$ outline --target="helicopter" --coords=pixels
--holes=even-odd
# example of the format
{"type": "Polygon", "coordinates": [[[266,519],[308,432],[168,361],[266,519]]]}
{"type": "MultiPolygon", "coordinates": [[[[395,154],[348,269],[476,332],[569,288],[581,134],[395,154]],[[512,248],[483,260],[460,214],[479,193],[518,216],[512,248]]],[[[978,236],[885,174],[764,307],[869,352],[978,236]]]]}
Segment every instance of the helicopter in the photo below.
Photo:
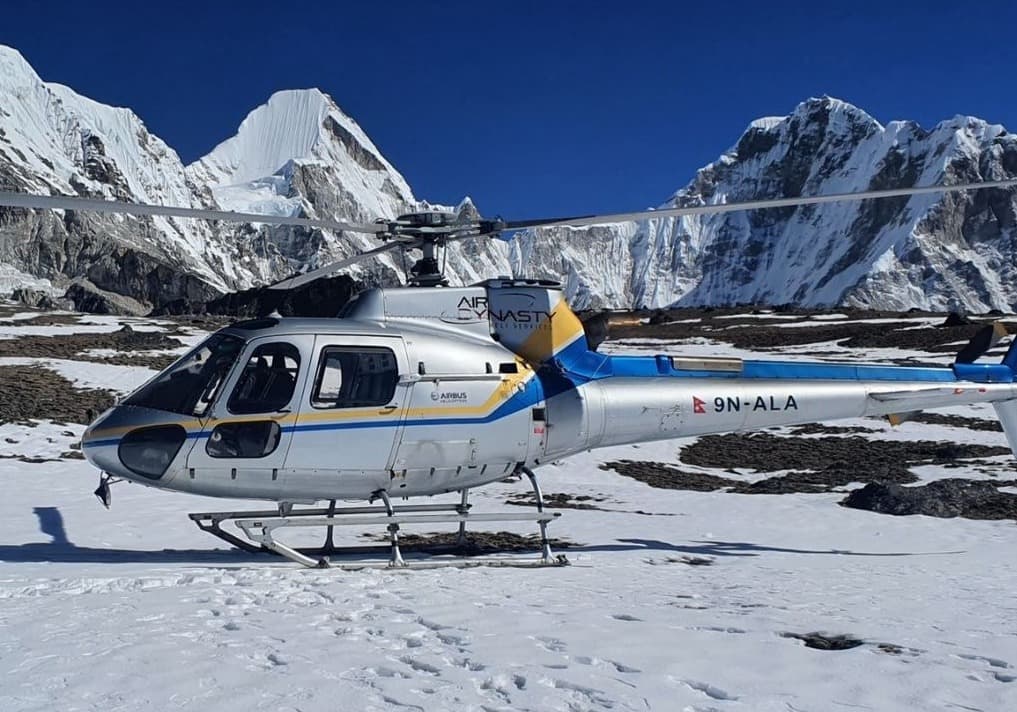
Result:
{"type": "MultiPolygon", "coordinates": [[[[386,251],[420,249],[408,287],[367,289],[352,299],[336,318],[256,318],[222,328],[96,418],[81,437],[84,457],[101,472],[97,496],[110,507],[110,485],[125,480],[163,489],[209,496],[274,502],[276,509],[189,514],[201,529],[243,550],[270,550],[307,567],[329,567],[335,525],[385,525],[389,534],[387,567],[426,566],[403,558],[398,535],[405,524],[457,523],[462,543],[468,522],[529,521],[540,525],[540,559],[508,560],[509,565],[554,566],[569,562],[552,553],[545,527],[558,515],[546,512],[534,467],[594,448],[864,416],[897,417],[924,409],[972,403],[992,403],[1011,449],[1017,452],[1017,339],[999,363],[974,363],[1006,335],[999,326],[986,326],[948,367],[687,357],[675,352],[649,356],[606,355],[596,351],[557,282],[501,276],[468,286],[448,287],[437,258],[438,251],[454,241],[496,237],[507,231],[555,225],[571,226],[1016,186],[1017,179],[667,208],[629,213],[529,220],[469,219],[431,210],[367,224],[0,191],[0,206],[184,217],[305,226],[372,234],[380,246],[269,286],[277,290],[299,286],[386,251]],[[469,490],[513,476],[527,476],[535,497],[534,513],[474,513],[469,502],[469,490]],[[326,542],[320,549],[299,549],[276,538],[280,529],[326,527],[326,542]],[[393,504],[393,500],[425,497],[460,492],[458,503],[393,504]]],[[[506,558],[468,563],[506,564],[506,558]]]]}

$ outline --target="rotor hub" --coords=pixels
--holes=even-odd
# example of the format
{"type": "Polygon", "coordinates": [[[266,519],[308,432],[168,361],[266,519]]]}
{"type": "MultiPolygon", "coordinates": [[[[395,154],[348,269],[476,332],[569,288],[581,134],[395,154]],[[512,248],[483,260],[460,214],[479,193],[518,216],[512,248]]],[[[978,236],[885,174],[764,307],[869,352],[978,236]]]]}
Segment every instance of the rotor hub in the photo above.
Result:
{"type": "Polygon", "coordinates": [[[487,237],[495,235],[506,226],[503,220],[478,220],[464,219],[456,213],[440,211],[424,211],[401,215],[394,220],[380,220],[376,222],[388,229],[378,237],[384,240],[394,240],[402,243],[402,249],[420,249],[423,254],[409,270],[408,283],[412,286],[444,286],[448,284],[437,256],[438,247],[447,247],[447,242],[475,237],[487,237]]]}

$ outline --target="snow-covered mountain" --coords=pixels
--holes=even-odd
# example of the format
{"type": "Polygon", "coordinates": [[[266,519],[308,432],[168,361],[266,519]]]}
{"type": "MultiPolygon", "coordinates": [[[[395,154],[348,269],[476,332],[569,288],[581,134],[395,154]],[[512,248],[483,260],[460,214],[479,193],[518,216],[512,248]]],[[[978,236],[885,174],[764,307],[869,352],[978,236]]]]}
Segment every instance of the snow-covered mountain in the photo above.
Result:
{"type": "MultiPolygon", "coordinates": [[[[330,97],[315,89],[279,92],[247,116],[236,135],[190,166],[184,166],[174,151],[146,129],[140,118],[128,109],[109,107],[78,95],[67,87],[42,81],[17,50],[0,46],[0,186],[8,189],[112,198],[142,202],[366,222],[426,207],[352,119],[344,114],[330,97]]],[[[314,267],[372,246],[369,236],[263,225],[241,226],[194,220],[0,209],[0,290],[45,278],[62,287],[72,278],[85,278],[101,290],[132,296],[148,306],[179,300],[202,301],[223,292],[272,281],[308,266],[314,267]]],[[[461,246],[450,250],[447,274],[456,283],[509,272],[506,245],[493,241],[468,248],[470,260],[463,259],[461,246]]],[[[399,281],[403,266],[387,256],[352,272],[368,280],[399,281]]],[[[467,199],[459,209],[473,209],[467,199]]]]}
{"type": "MultiPolygon", "coordinates": [[[[574,303],[584,306],[634,306],[756,304],[847,305],[891,309],[921,308],[1014,311],[1017,306],[1017,191],[993,190],[680,218],[666,218],[581,229],[547,228],[523,234],[512,252],[515,272],[532,276],[562,276],[574,303]]],[[[884,126],[851,104],[826,97],[803,102],[789,116],[754,120],[733,148],[705,168],[661,207],[701,205],[771,197],[827,194],[908,186],[1017,178],[1017,136],[974,117],[958,116],[926,131],[913,122],[896,121],[884,126]]]]}
{"type": "MultiPolygon", "coordinates": [[[[665,306],[670,304],[795,303],[812,306],[843,304],[883,308],[1017,308],[1014,233],[1017,211],[1014,191],[985,191],[674,219],[657,219],[580,229],[550,228],[522,233],[510,247],[498,240],[456,244],[450,250],[447,273],[455,284],[507,273],[560,279],[577,307],[665,306]]],[[[250,113],[234,135],[189,167],[129,109],[108,107],[41,79],[16,50],[0,46],[0,187],[42,193],[96,196],[144,202],[365,222],[427,207],[355,122],[319,90],[281,91],[250,113]]],[[[99,289],[133,297],[145,308],[179,300],[201,301],[333,261],[374,245],[370,236],[285,227],[0,208],[0,292],[47,279],[62,290],[71,279],[86,279],[99,289]]],[[[833,98],[802,102],[788,117],[754,120],[732,149],[704,168],[663,206],[711,204],[749,199],[1015,177],[1017,173],[1017,139],[1002,128],[971,117],[955,117],[926,132],[913,122],[879,123],[859,109],[833,98]]],[[[386,256],[351,270],[358,279],[393,283],[404,278],[400,259],[386,256]]],[[[458,209],[476,210],[467,198],[458,209]]]]}

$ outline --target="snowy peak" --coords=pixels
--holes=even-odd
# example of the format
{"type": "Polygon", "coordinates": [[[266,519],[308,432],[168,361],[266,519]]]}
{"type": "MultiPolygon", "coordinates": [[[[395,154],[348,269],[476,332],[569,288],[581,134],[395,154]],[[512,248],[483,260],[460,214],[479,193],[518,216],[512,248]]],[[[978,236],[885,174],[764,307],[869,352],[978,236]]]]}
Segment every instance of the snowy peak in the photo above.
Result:
{"type": "Polygon", "coordinates": [[[319,90],[277,91],[266,103],[250,112],[240,125],[236,135],[220,144],[200,161],[217,180],[218,185],[243,183],[275,174],[288,162],[295,159],[312,157],[315,146],[321,137],[323,122],[332,102],[319,90]]]}
{"type": "Polygon", "coordinates": [[[343,220],[370,221],[379,217],[393,217],[414,207],[416,201],[406,181],[384,157],[353,119],[346,115],[330,97],[317,89],[279,91],[273,94],[267,103],[250,112],[240,125],[236,135],[220,144],[206,156],[187,167],[187,173],[193,185],[207,187],[218,204],[229,210],[291,216],[306,215],[343,220]]]}
{"type": "Polygon", "coordinates": [[[41,79],[19,51],[8,46],[0,45],[0,86],[6,91],[16,92],[19,88],[32,88],[42,83],[41,79]]]}
{"type": "MultiPolygon", "coordinates": [[[[213,186],[223,186],[247,183],[280,173],[292,162],[333,159],[337,147],[365,171],[396,172],[355,122],[343,112],[330,97],[317,89],[279,91],[272,95],[266,103],[250,112],[240,125],[236,135],[223,142],[190,168],[209,177],[213,186]]],[[[400,176],[397,186],[407,197],[411,192],[400,176]]]]}
{"type": "Polygon", "coordinates": [[[190,205],[189,192],[183,185],[182,166],[176,153],[158,138],[149,134],[140,118],[129,109],[108,106],[82,96],[64,85],[43,82],[17,50],[0,46],[0,87],[5,95],[17,98],[0,110],[0,148],[19,158],[23,175],[36,185],[65,192],[152,201],[183,200],[181,204],[190,205]],[[175,184],[168,194],[165,190],[168,176],[175,184]]]}

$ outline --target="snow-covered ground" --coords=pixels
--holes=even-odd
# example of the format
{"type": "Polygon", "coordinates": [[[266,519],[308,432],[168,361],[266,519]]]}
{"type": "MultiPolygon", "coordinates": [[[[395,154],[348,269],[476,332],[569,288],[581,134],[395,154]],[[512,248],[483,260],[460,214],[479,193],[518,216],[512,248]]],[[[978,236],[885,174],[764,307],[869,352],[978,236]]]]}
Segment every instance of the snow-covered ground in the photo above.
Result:
{"type": "MultiPolygon", "coordinates": [[[[549,532],[577,543],[566,552],[573,566],[552,569],[308,570],[273,558],[234,551],[195,528],[185,513],[250,507],[251,503],[204,499],[131,485],[116,485],[110,512],[91,497],[97,474],[85,461],[58,458],[81,434],[82,426],[45,423],[0,425],[0,477],[4,490],[0,536],[0,710],[7,712],[147,710],[359,710],[722,710],[809,712],[836,710],[1009,710],[1017,708],[1017,572],[1013,564],[1017,538],[1015,523],[886,516],[836,506],[843,494],[745,495],[655,489],[597,466],[606,460],[630,459],[674,462],[685,441],[605,449],[539,468],[544,492],[596,496],[599,510],[566,510],[549,532]],[[843,651],[816,651],[786,633],[852,635],[865,644],[843,651]]],[[[841,423],[875,429],[872,437],[945,439],[1003,445],[1002,434],[911,423],[892,431],[875,420],[841,423]]],[[[62,362],[53,366],[82,384],[123,388],[151,374],[146,369],[110,366],[74,372],[62,362]]],[[[474,493],[475,511],[491,511],[529,488],[522,482],[495,484],[474,493]]],[[[927,480],[960,472],[929,466],[914,470],[927,480]]],[[[952,409],[952,413],[987,418],[989,410],[952,409]]],[[[669,351],[666,344],[639,345],[669,351]]]]}

